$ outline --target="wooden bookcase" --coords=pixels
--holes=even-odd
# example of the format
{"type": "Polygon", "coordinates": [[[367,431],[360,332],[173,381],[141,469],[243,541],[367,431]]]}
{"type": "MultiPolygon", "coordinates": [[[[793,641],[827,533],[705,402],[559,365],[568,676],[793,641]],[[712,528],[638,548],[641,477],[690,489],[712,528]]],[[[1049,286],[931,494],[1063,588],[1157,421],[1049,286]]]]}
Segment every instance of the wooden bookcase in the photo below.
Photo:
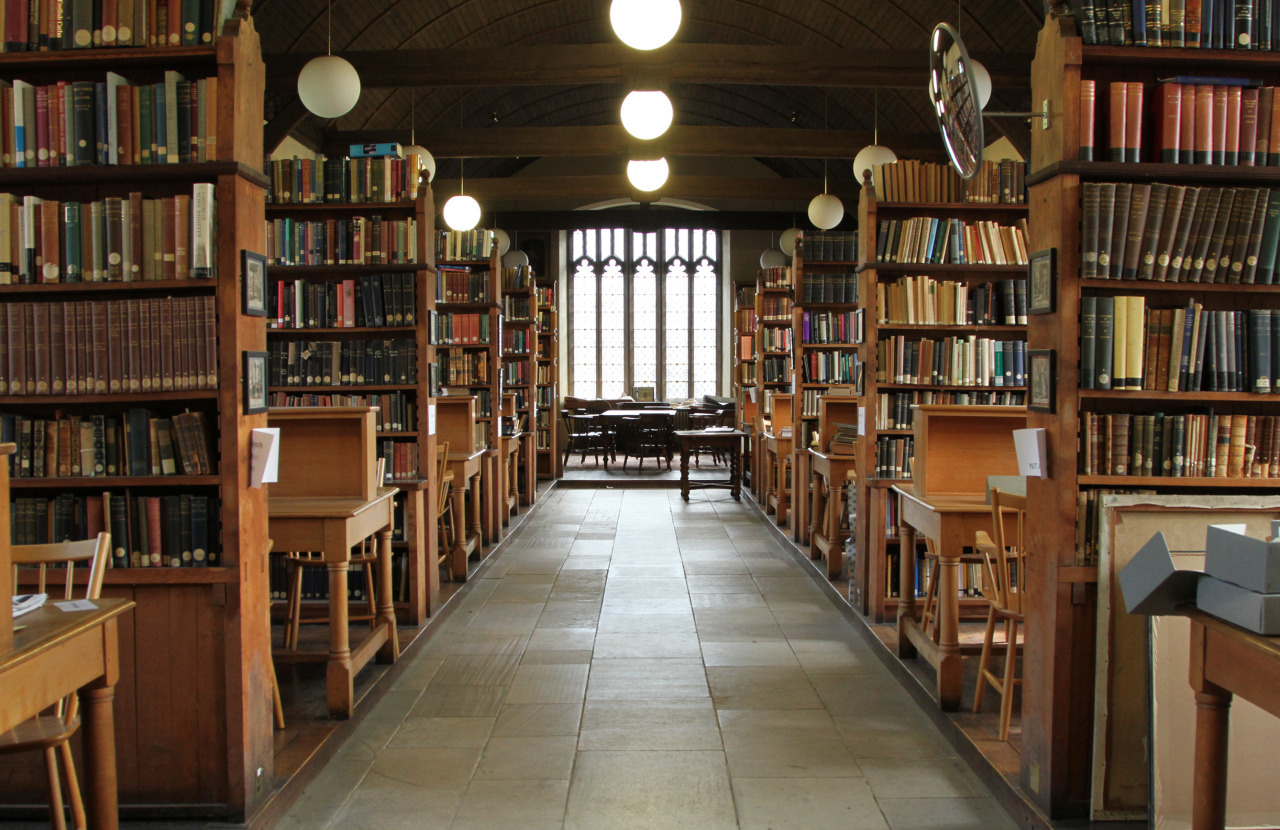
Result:
{"type": "MultiPolygon", "coordinates": [[[[754,428],[755,412],[759,402],[755,399],[757,387],[757,366],[755,338],[758,327],[755,302],[755,284],[746,284],[736,287],[733,332],[733,366],[732,385],[737,423],[737,428],[751,432],[754,428]]],[[[747,441],[742,468],[745,483],[754,490],[755,484],[754,454],[752,450],[754,436],[747,441]]]]}
{"type": "Polygon", "coordinates": [[[560,452],[559,421],[559,321],[556,279],[536,276],[535,291],[537,306],[536,329],[537,333],[535,374],[536,382],[536,470],[539,479],[554,479],[563,476],[563,459],[560,452]]]}
{"type": "Polygon", "coordinates": [[[435,307],[434,202],[429,184],[404,182],[409,191],[397,193],[396,201],[287,202],[282,195],[266,206],[268,241],[275,244],[268,263],[268,345],[273,382],[269,389],[272,406],[377,406],[377,451],[384,458],[388,483],[399,483],[393,570],[398,619],[404,624],[422,625],[431,613],[427,572],[437,540],[434,486],[429,480],[436,446],[428,428],[436,375],[434,347],[426,323],[435,307]],[[316,375],[310,383],[279,383],[293,379],[286,365],[321,347],[347,356],[340,359],[343,375],[355,371],[363,348],[365,355],[384,350],[384,362],[405,371],[404,377],[316,375]],[[377,223],[382,255],[366,257],[363,264],[337,264],[337,237],[342,234],[342,223],[367,222],[362,234],[366,252],[373,249],[372,223],[377,223]],[[322,264],[281,264],[301,261],[299,223],[310,223],[311,234],[325,225],[330,251],[311,256],[322,264]],[[409,511],[405,502],[426,482],[421,511],[409,511]],[[291,377],[278,377],[281,366],[291,377]]]}
{"type": "MultiPolygon", "coordinates": [[[[882,305],[888,286],[907,276],[954,282],[968,289],[1005,280],[1025,281],[1026,265],[948,264],[883,262],[877,259],[878,236],[891,220],[905,221],[921,217],[961,220],[965,222],[993,221],[1010,226],[1028,213],[1026,204],[952,202],[934,203],[878,203],[871,181],[864,183],[859,204],[860,299],[862,339],[858,352],[865,371],[861,402],[866,411],[856,453],[858,474],[855,537],[858,552],[851,589],[854,606],[880,623],[895,618],[898,598],[891,595],[891,576],[897,573],[896,498],[890,489],[894,484],[911,480],[909,475],[891,474],[876,461],[882,455],[904,464],[911,456],[911,403],[956,403],[956,396],[967,395],[969,404],[1025,403],[1025,385],[995,386],[893,382],[893,367],[880,365],[881,344],[895,337],[908,344],[920,341],[975,337],[1004,341],[1025,339],[1026,325],[982,325],[931,323],[898,323],[882,305]]],[[[961,604],[983,601],[964,599],[961,604]]]]}
{"type": "Polygon", "coordinates": [[[1031,250],[1057,249],[1056,311],[1029,319],[1029,347],[1055,351],[1057,371],[1051,389],[1057,412],[1030,412],[1027,426],[1047,430],[1049,478],[1028,480],[1030,548],[1026,601],[1030,607],[1024,663],[1021,781],[1024,791],[1050,816],[1082,814],[1092,798],[1096,809],[1146,810],[1146,793],[1130,793],[1130,804],[1115,799],[1114,793],[1091,793],[1092,748],[1097,610],[1097,564],[1091,558],[1089,540],[1078,535],[1086,525],[1077,504],[1102,492],[1141,488],[1149,492],[1222,494],[1278,491],[1275,479],[1084,476],[1079,473],[1082,417],[1090,413],[1185,413],[1212,407],[1217,414],[1277,415],[1280,397],[1244,392],[1101,391],[1081,389],[1081,299],[1092,297],[1142,296],[1148,308],[1179,308],[1193,301],[1215,310],[1280,308],[1280,286],[1082,279],[1082,191],[1087,183],[1156,183],[1216,187],[1275,187],[1280,180],[1277,168],[1136,162],[1079,161],[1082,80],[1094,80],[1097,90],[1095,158],[1106,157],[1107,91],[1112,81],[1141,82],[1145,87],[1143,159],[1156,159],[1159,110],[1152,107],[1156,80],[1174,75],[1245,76],[1272,86],[1280,83],[1280,57],[1268,52],[1084,46],[1071,21],[1051,16],[1040,33],[1033,68],[1033,100],[1048,104],[1049,123],[1034,126],[1029,183],[1031,250]]]}
{"type": "Polygon", "coordinates": [[[531,505],[536,497],[536,455],[538,415],[537,394],[538,360],[538,305],[533,274],[527,266],[513,268],[503,267],[501,272],[502,294],[502,382],[504,394],[514,394],[513,426],[522,433],[517,485],[520,505],[531,505]]]}
{"type": "Polygon", "coordinates": [[[436,303],[443,329],[450,315],[471,315],[489,328],[487,336],[479,334],[474,342],[448,342],[441,340],[437,345],[437,354],[441,364],[441,387],[447,393],[476,396],[477,401],[477,438],[481,446],[491,449],[497,446],[498,424],[495,414],[501,406],[502,384],[502,311],[501,304],[500,259],[494,247],[489,258],[447,259],[448,252],[444,242],[452,232],[440,230],[436,234],[435,251],[439,267],[436,295],[436,303]],[[449,268],[461,268],[470,271],[478,299],[473,300],[460,294],[450,294],[446,283],[450,278],[449,268]],[[450,376],[450,365],[465,361],[468,367],[483,367],[483,371],[468,371],[450,376]]]}
{"type": "MultiPolygon", "coordinates": [[[[791,393],[794,377],[792,308],[794,293],[794,273],[787,267],[784,279],[780,276],[770,277],[766,271],[758,272],[754,298],[756,326],[754,337],[754,349],[756,376],[757,421],[771,421],[775,434],[779,425],[773,421],[772,398],[774,393],[791,393]]],[[[762,431],[757,429],[752,440],[754,467],[758,469],[763,462],[762,431]]],[[[766,476],[753,476],[753,488],[762,502],[765,495],[761,485],[766,476]]],[[[786,426],[791,426],[792,417],[789,413],[786,426]]],[[[781,274],[781,269],[774,269],[775,274],[781,274]]]]}
{"type": "MultiPolygon", "coordinates": [[[[75,303],[115,303],[190,297],[213,305],[208,316],[194,319],[192,329],[212,323],[211,378],[195,390],[0,395],[0,411],[38,419],[98,415],[121,418],[128,409],[144,407],[162,418],[188,410],[204,416],[212,473],[205,475],[93,476],[13,479],[13,499],[100,498],[104,492],[141,497],[187,494],[215,499],[219,509],[207,516],[211,545],[216,544],[216,565],[204,567],[117,567],[107,571],[102,595],[134,600],[136,608],[120,620],[120,672],[114,707],[119,798],[124,816],[196,814],[240,823],[253,815],[273,789],[271,656],[268,621],[266,490],[248,488],[251,429],[266,426],[266,414],[243,414],[242,353],[265,348],[264,319],[243,315],[240,250],[262,251],[266,178],[261,174],[264,66],[248,3],[241,0],[214,45],[186,48],[114,48],[0,55],[0,78],[42,84],[81,80],[102,81],[110,69],[138,84],[163,82],[165,70],[176,70],[189,79],[216,78],[217,161],[196,163],[0,169],[0,191],[52,200],[86,202],[141,192],[146,199],[191,194],[196,183],[212,184],[216,201],[215,279],[68,283],[61,277],[34,284],[0,286],[0,302],[7,314],[23,303],[62,304],[64,313],[75,303]]],[[[5,758],[3,802],[30,804],[32,792],[44,792],[43,774],[27,757],[5,758]]],[[[49,355],[65,355],[64,340],[49,355]]]]}

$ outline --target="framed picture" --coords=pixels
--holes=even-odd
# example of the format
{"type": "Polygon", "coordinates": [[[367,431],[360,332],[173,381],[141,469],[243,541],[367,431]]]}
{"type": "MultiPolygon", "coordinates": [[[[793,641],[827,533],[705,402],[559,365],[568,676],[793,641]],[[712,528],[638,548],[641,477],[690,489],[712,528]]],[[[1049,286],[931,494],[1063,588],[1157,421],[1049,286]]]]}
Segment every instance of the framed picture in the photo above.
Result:
{"type": "Polygon", "coordinates": [[[243,353],[243,408],[246,415],[265,412],[268,408],[267,381],[267,352],[247,351],[243,353]]]}
{"type": "Polygon", "coordinates": [[[241,272],[243,291],[243,313],[250,316],[267,317],[267,281],[265,256],[246,250],[241,250],[241,272]]]}
{"type": "Polygon", "coordinates": [[[655,388],[646,386],[644,387],[635,387],[633,391],[633,397],[636,402],[655,402],[655,388]]]}
{"type": "Polygon", "coordinates": [[[1032,315],[1049,314],[1055,310],[1056,294],[1056,249],[1050,248],[1032,254],[1029,258],[1028,285],[1027,289],[1028,299],[1027,313],[1032,315]]]}
{"type": "Polygon", "coordinates": [[[1054,401],[1055,366],[1056,360],[1054,350],[1029,350],[1028,410],[1051,413],[1055,412],[1054,401]]]}

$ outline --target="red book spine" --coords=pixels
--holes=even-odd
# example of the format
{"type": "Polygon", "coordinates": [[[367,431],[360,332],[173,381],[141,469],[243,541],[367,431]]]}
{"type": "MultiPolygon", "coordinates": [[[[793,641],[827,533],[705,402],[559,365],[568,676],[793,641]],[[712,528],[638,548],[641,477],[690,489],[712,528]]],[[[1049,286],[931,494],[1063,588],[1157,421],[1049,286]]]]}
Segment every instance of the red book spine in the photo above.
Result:
{"type": "Polygon", "coordinates": [[[1159,86],[1160,115],[1157,145],[1160,155],[1160,161],[1164,163],[1178,163],[1181,137],[1181,123],[1183,88],[1180,84],[1166,83],[1159,86]]]}
{"type": "Polygon", "coordinates": [[[1215,84],[1212,88],[1211,163],[1220,165],[1225,163],[1228,98],[1228,87],[1215,84]]]}
{"type": "Polygon", "coordinates": [[[1080,107],[1080,144],[1078,158],[1082,161],[1093,161],[1095,157],[1095,137],[1096,121],[1095,117],[1096,103],[1096,81],[1090,80],[1081,80],[1080,107]]]}
{"type": "Polygon", "coordinates": [[[1242,88],[1237,86],[1226,87],[1227,96],[1224,123],[1225,138],[1223,148],[1223,164],[1234,166],[1239,164],[1242,105],[1242,88]]]}
{"type": "Polygon", "coordinates": [[[1144,88],[1142,82],[1130,82],[1125,85],[1125,107],[1126,111],[1124,126],[1124,160],[1130,162],[1137,162],[1141,161],[1144,88]]]}
{"type": "Polygon", "coordinates": [[[36,117],[36,149],[37,166],[44,167],[50,166],[50,113],[49,86],[41,85],[35,87],[36,117]]]}
{"type": "Polygon", "coordinates": [[[1197,164],[1207,164],[1212,163],[1213,103],[1213,87],[1209,85],[1195,85],[1196,106],[1195,111],[1195,137],[1193,161],[1197,164]]]}
{"type": "Polygon", "coordinates": [[[1125,149],[1127,102],[1127,84],[1123,82],[1111,82],[1109,89],[1109,160],[1113,162],[1120,162],[1125,161],[1125,149]]]}
{"type": "Polygon", "coordinates": [[[1257,87],[1242,90],[1241,97],[1238,164],[1253,167],[1256,163],[1256,154],[1260,91],[1257,87]]]}

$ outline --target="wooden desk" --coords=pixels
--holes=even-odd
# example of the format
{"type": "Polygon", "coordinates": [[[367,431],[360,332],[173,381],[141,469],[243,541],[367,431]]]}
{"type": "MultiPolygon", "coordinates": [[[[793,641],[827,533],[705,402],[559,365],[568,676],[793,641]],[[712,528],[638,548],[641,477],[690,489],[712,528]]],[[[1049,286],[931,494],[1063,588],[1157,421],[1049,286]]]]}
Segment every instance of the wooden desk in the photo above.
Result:
{"type": "Polygon", "coordinates": [[[118,826],[117,784],[113,716],[114,686],[119,678],[118,617],[135,606],[132,601],[120,599],[96,599],[97,611],[63,612],[49,604],[18,619],[12,648],[0,654],[0,733],[6,732],[73,692],[80,689],[83,746],[87,774],[84,778],[87,825],[95,830],[115,830],[118,826]]]}
{"type": "Polygon", "coordinates": [[[268,498],[269,533],[273,541],[273,552],[307,551],[323,553],[329,574],[329,610],[330,646],[327,653],[276,652],[277,660],[327,660],[326,680],[328,709],[331,717],[348,719],[353,712],[354,698],[353,681],[356,673],[376,655],[380,662],[396,662],[399,652],[391,584],[391,539],[395,487],[382,487],[372,500],[308,497],[268,498]],[[348,617],[348,572],[351,548],[376,533],[378,554],[377,571],[377,621],[367,637],[353,650],[350,645],[348,617]]]}
{"type": "Polygon", "coordinates": [[[689,500],[690,489],[723,488],[730,489],[733,498],[739,501],[741,486],[741,459],[743,452],[743,440],[747,437],[746,433],[738,430],[718,431],[686,430],[678,430],[673,432],[680,444],[681,495],[685,502],[689,500]],[[724,448],[729,456],[729,479],[691,481],[689,477],[689,458],[692,450],[699,447],[724,448]]]}
{"type": "Polygon", "coordinates": [[[766,485],[764,489],[764,502],[766,511],[775,513],[775,522],[780,527],[787,523],[790,495],[787,480],[787,468],[792,449],[792,437],[765,433],[762,437],[763,465],[766,475],[766,485]]]}
{"type": "Polygon", "coordinates": [[[961,655],[958,635],[960,604],[958,595],[961,555],[965,546],[971,546],[977,529],[991,532],[991,510],[983,494],[964,494],[925,501],[915,496],[912,485],[896,485],[892,488],[900,495],[900,575],[901,597],[898,607],[898,656],[904,659],[921,655],[936,669],[938,705],[945,711],[955,711],[960,705],[962,680],[961,655]],[[915,549],[917,534],[934,542],[939,561],[937,585],[937,613],[936,639],[927,634],[916,619],[915,549]]]}
{"type": "Polygon", "coordinates": [[[844,489],[850,471],[855,469],[855,456],[826,454],[814,449],[808,451],[812,482],[810,513],[810,554],[812,559],[822,559],[827,563],[826,572],[829,579],[838,578],[843,571],[844,549],[844,537],[840,530],[846,502],[844,489]]]}
{"type": "Polygon", "coordinates": [[[1191,621],[1190,684],[1197,700],[1192,812],[1192,830],[1222,830],[1225,823],[1227,788],[1227,759],[1230,707],[1233,695],[1238,695],[1280,719],[1280,637],[1267,637],[1252,633],[1204,613],[1192,605],[1180,609],[1191,621]]]}
{"type": "Polygon", "coordinates": [[[479,450],[473,453],[449,453],[447,465],[454,476],[450,499],[457,529],[453,553],[451,570],[461,582],[466,580],[467,562],[474,553],[478,559],[482,552],[482,461],[485,451],[479,450]]]}

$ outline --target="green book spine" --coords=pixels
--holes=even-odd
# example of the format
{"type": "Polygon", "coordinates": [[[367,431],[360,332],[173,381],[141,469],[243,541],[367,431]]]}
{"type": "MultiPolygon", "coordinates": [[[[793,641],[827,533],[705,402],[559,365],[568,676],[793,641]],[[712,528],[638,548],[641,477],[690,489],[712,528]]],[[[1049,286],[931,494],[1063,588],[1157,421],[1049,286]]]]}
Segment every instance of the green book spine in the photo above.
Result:
{"type": "Polygon", "coordinates": [[[1115,323],[1115,297],[1096,297],[1096,342],[1093,365],[1095,366],[1093,388],[1106,390],[1112,388],[1112,370],[1115,323]]]}

